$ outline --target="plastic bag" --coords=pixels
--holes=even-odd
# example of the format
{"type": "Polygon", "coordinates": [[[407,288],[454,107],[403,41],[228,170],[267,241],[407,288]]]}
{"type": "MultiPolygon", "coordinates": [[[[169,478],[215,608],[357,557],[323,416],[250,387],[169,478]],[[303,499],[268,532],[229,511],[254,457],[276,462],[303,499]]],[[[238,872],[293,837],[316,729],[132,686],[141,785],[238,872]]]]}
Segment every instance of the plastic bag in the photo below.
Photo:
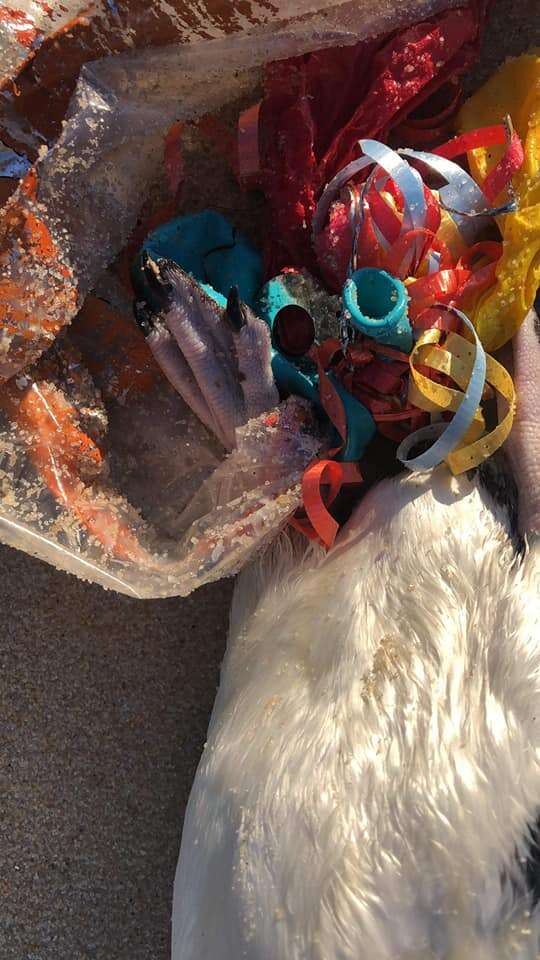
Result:
{"type": "MultiPolygon", "coordinates": [[[[59,133],[49,149],[42,143],[36,164],[25,175],[3,209],[0,222],[0,539],[101,585],[138,597],[185,595],[199,585],[236,571],[285,524],[300,502],[300,482],[304,469],[320,450],[321,437],[308,404],[293,398],[237,431],[237,445],[229,457],[165,381],[131,319],[129,300],[117,277],[106,270],[130,240],[146,198],[164,189],[163,143],[172,124],[201,117],[253,96],[265,62],[328,46],[345,45],[441,6],[433,2],[381,3],[374,14],[370,4],[305,3],[256,8],[243,20],[230,3],[229,20],[219,5],[221,21],[202,19],[191,9],[192,22],[183,24],[158,5],[159,43],[170,36],[185,44],[121,54],[84,65],[59,133]]],[[[107,50],[125,49],[134,22],[139,43],[144,39],[142,6],[119,3],[111,15],[101,12],[57,39],[56,72],[62,55],[62,36],[71,44],[78,30],[86,37],[79,60],[107,50]]],[[[26,114],[8,95],[0,122],[5,136],[32,160],[41,138],[31,124],[46,42],[33,62],[34,77],[23,81],[26,114]]],[[[66,93],[55,100],[56,85],[50,79],[44,93],[59,105],[66,93]]],[[[15,49],[10,69],[23,64],[22,52],[15,49]]],[[[5,13],[0,43],[9,46],[5,13]]],[[[30,19],[39,3],[23,8],[30,19]]]]}

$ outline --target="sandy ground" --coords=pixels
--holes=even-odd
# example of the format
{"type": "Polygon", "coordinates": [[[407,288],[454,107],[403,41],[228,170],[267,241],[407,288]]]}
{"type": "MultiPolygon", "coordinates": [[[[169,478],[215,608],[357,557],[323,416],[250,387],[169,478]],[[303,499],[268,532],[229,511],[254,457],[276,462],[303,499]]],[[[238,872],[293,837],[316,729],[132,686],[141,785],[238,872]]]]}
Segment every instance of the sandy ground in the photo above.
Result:
{"type": "MultiPolygon", "coordinates": [[[[231,583],[214,585],[183,601],[134,602],[79,582],[7,548],[0,548],[2,571],[0,598],[4,628],[0,650],[1,792],[0,845],[0,960],[165,960],[169,955],[169,923],[172,886],[184,809],[204,739],[224,647],[231,583]]],[[[496,0],[480,76],[486,76],[502,59],[540,43],[538,0],[496,0]]]]}

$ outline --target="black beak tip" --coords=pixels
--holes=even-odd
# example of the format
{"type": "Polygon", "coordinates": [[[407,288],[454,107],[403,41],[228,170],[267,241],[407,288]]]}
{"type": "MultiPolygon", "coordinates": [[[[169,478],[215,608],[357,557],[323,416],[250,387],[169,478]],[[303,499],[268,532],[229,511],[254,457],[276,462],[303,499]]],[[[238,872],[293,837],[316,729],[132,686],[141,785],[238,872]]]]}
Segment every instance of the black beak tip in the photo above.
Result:
{"type": "Polygon", "coordinates": [[[162,290],[168,291],[172,287],[171,274],[174,265],[168,259],[160,257],[154,259],[147,251],[143,251],[141,258],[141,269],[147,283],[155,290],[162,290]]]}
{"type": "Polygon", "coordinates": [[[131,273],[133,288],[135,292],[136,300],[149,304],[154,312],[168,309],[174,297],[174,282],[175,274],[179,269],[177,265],[165,258],[153,257],[147,251],[143,249],[133,265],[131,273]]]}
{"type": "Polygon", "coordinates": [[[234,330],[238,332],[246,325],[247,320],[245,307],[240,298],[239,290],[237,286],[231,287],[227,298],[227,302],[225,310],[225,314],[234,330]]]}

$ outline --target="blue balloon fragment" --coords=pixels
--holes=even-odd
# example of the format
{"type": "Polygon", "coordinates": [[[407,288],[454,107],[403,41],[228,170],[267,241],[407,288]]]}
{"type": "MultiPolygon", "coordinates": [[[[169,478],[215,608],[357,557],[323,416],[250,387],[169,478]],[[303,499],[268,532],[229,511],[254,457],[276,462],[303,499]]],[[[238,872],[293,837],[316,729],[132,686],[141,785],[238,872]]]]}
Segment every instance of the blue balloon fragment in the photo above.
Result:
{"type": "MultiPolygon", "coordinates": [[[[237,286],[242,301],[253,307],[263,279],[262,258],[250,243],[218,211],[206,210],[199,213],[178,217],[162,225],[150,233],[145,240],[134,270],[140,266],[140,257],[145,253],[155,260],[164,258],[172,260],[199,282],[201,288],[221,306],[225,306],[227,294],[232,286],[237,286]]],[[[151,303],[151,292],[147,290],[149,303],[151,303]]]]}

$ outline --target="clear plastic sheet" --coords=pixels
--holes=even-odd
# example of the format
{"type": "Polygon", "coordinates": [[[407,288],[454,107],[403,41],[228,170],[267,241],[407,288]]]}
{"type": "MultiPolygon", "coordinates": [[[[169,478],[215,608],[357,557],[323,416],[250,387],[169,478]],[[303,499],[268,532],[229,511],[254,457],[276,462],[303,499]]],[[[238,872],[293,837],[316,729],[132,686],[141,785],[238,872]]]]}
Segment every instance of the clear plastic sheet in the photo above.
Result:
{"type": "Polygon", "coordinates": [[[14,77],[25,62],[32,57],[46,37],[61,29],[89,6],[77,0],[63,0],[62,4],[56,3],[52,6],[43,0],[3,0],[0,16],[0,83],[14,77]]]}
{"type": "Polygon", "coordinates": [[[284,27],[294,31],[296,24],[300,24],[298,37],[320,35],[322,44],[334,24],[343,25],[355,8],[362,17],[353,26],[359,36],[390,29],[409,19],[418,19],[437,7],[437,0],[381,0],[376,9],[366,0],[347,5],[341,0],[281,0],[271,3],[266,0],[249,0],[240,4],[234,0],[200,0],[189,4],[166,0],[95,0],[85,3],[80,0],[50,0],[4,0],[0,10],[0,83],[13,77],[46,41],[61,34],[66,39],[68,54],[76,47],[82,57],[88,60],[143,46],[185,43],[215,39],[234,33],[267,36],[284,27]]]}
{"type": "MultiPolygon", "coordinates": [[[[320,449],[321,437],[308,405],[294,398],[238,430],[236,448],[228,456],[164,379],[130,317],[130,303],[106,270],[130,240],[145,199],[163,179],[163,141],[173,122],[192,120],[244,99],[256,89],[263,63],[330,45],[349,44],[450,4],[422,1],[345,4],[297,1],[293,3],[247,5],[229,21],[193,5],[183,25],[168,5],[155,4],[158,14],[169,16],[168,32],[177,45],[122,53],[84,64],[59,135],[49,148],[42,144],[36,165],[26,174],[0,214],[0,539],[75,574],[127,594],[142,597],[184,596],[201,584],[234,573],[279,530],[299,504],[301,474],[320,449]]],[[[107,4],[89,13],[93,42],[102,25],[104,51],[126,45],[135,4],[107,4]]],[[[0,58],[9,50],[8,68],[13,75],[24,59],[3,19],[0,29],[0,58]]],[[[21,2],[16,7],[31,19],[47,5],[21,2]]],[[[55,29],[80,10],[70,3],[61,22],[46,27],[55,29]]],[[[26,169],[23,158],[18,167],[7,146],[4,155],[20,174],[26,169]]],[[[7,98],[1,123],[7,130],[12,105],[7,98]]]]}

